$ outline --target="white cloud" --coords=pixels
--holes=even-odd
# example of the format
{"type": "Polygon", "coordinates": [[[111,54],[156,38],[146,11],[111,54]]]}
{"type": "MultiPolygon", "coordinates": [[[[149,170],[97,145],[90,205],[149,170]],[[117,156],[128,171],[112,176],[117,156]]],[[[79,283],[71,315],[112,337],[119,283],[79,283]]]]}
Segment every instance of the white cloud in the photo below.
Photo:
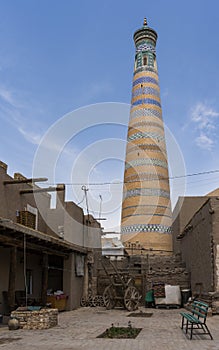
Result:
{"type": "Polygon", "coordinates": [[[192,108],[191,113],[191,122],[194,123],[196,131],[198,131],[199,135],[195,138],[195,142],[198,147],[209,151],[212,150],[215,144],[215,134],[217,127],[217,121],[219,117],[219,113],[214,109],[207,104],[202,103],[198,103],[192,108]]]}
{"type": "Polygon", "coordinates": [[[36,113],[42,114],[42,112],[39,108],[35,107],[35,102],[27,103],[23,101],[26,99],[30,101],[24,92],[21,97],[18,97],[18,94],[14,91],[7,88],[6,86],[0,85],[0,118],[3,119],[9,123],[20,132],[21,135],[29,142],[36,145],[39,145],[45,127],[41,121],[40,123],[38,118],[35,119],[36,113]]]}
{"type": "Polygon", "coordinates": [[[196,145],[201,148],[207,150],[212,150],[214,143],[214,141],[206,135],[202,133],[201,132],[200,136],[198,136],[195,140],[196,145]]]}
{"type": "Polygon", "coordinates": [[[6,102],[12,105],[14,105],[14,100],[13,102],[12,94],[9,90],[4,87],[0,86],[0,98],[6,102]]]}
{"type": "Polygon", "coordinates": [[[210,130],[215,129],[215,122],[217,117],[219,117],[219,113],[215,111],[210,107],[202,103],[198,103],[192,110],[191,116],[191,120],[196,123],[197,123],[197,127],[202,130],[203,129],[205,129],[210,130]]]}
{"type": "Polygon", "coordinates": [[[42,137],[42,135],[35,133],[29,130],[25,130],[21,125],[20,127],[19,125],[18,130],[24,137],[27,141],[33,144],[39,145],[42,137]]]}
{"type": "Polygon", "coordinates": [[[0,85],[0,98],[2,102],[3,103],[8,106],[16,108],[21,108],[25,106],[21,103],[21,99],[17,96],[20,94],[18,94],[14,91],[9,89],[5,86],[4,85],[0,85]]]}

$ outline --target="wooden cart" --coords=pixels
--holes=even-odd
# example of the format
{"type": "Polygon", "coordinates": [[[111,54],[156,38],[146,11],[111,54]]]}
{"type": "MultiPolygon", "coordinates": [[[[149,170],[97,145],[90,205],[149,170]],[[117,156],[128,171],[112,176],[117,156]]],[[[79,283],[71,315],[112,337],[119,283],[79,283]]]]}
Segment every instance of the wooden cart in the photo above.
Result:
{"type": "Polygon", "coordinates": [[[130,277],[128,273],[122,273],[118,271],[116,267],[111,260],[107,259],[113,269],[114,273],[110,274],[107,269],[102,259],[102,264],[105,272],[109,278],[110,284],[104,289],[103,296],[104,304],[107,309],[111,309],[115,307],[118,303],[119,305],[123,304],[125,308],[129,311],[133,311],[137,309],[140,301],[141,300],[141,296],[138,290],[134,284],[134,278],[130,277]]]}

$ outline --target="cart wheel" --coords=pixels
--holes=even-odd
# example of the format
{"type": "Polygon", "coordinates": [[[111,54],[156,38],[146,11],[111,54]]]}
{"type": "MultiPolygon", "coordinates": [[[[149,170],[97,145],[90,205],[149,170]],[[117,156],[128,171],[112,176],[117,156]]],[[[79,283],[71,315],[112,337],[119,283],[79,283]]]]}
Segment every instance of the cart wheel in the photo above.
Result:
{"type": "Polygon", "coordinates": [[[114,307],[116,303],[115,296],[116,296],[115,291],[112,285],[110,285],[106,287],[103,294],[104,306],[105,304],[106,309],[110,309],[114,308],[114,307]]]}
{"type": "Polygon", "coordinates": [[[93,298],[94,297],[90,296],[88,298],[88,306],[93,307],[91,306],[95,306],[93,304],[93,298]]]}
{"type": "Polygon", "coordinates": [[[96,295],[93,299],[93,306],[97,307],[98,306],[104,306],[104,304],[103,297],[100,295],[96,295]]]}
{"type": "Polygon", "coordinates": [[[124,302],[125,308],[129,311],[133,311],[137,309],[141,298],[140,294],[136,287],[133,286],[129,286],[126,290],[124,296],[124,302]]]}
{"type": "Polygon", "coordinates": [[[81,297],[80,304],[82,307],[86,307],[87,305],[87,299],[85,297],[81,297]]]}
{"type": "Polygon", "coordinates": [[[103,296],[100,295],[99,298],[99,305],[100,307],[104,307],[105,306],[103,296]]]}

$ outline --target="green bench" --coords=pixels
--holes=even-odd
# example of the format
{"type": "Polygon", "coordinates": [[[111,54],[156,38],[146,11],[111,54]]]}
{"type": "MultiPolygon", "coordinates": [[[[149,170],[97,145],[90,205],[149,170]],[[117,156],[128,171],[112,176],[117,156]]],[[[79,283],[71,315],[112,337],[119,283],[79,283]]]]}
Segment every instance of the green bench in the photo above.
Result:
{"type": "Polygon", "coordinates": [[[190,339],[192,339],[194,329],[198,329],[202,331],[200,332],[195,332],[195,334],[208,334],[213,341],[213,338],[206,324],[206,320],[208,311],[208,304],[205,303],[201,301],[193,301],[192,306],[190,312],[181,312],[180,314],[182,317],[181,329],[185,329],[186,334],[187,334],[189,329],[190,331],[190,339]]]}

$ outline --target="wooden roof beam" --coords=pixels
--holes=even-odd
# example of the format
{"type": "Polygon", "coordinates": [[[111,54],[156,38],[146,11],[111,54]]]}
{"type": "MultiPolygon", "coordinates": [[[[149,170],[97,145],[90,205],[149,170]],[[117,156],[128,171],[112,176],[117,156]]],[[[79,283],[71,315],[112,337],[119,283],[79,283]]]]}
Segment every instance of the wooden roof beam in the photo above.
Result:
{"type": "Polygon", "coordinates": [[[33,193],[48,192],[60,191],[64,191],[64,186],[62,187],[49,187],[45,188],[33,189],[28,189],[20,190],[20,194],[28,194],[33,193]]]}
{"type": "MultiPolygon", "coordinates": [[[[58,251],[58,247],[52,248],[44,244],[46,242],[41,242],[41,244],[38,244],[30,242],[27,239],[26,244],[27,249],[32,249],[30,250],[36,251],[45,252],[49,254],[56,255],[64,257],[68,257],[71,252],[71,250],[65,249],[59,249],[58,251]]],[[[21,240],[10,238],[9,237],[0,235],[0,246],[5,245],[11,246],[15,246],[21,249],[23,249],[23,240],[21,240]]]]}
{"type": "Polygon", "coordinates": [[[24,183],[28,183],[43,182],[48,181],[48,178],[29,178],[25,179],[19,179],[7,180],[3,181],[4,186],[5,185],[14,184],[24,183]]]}

